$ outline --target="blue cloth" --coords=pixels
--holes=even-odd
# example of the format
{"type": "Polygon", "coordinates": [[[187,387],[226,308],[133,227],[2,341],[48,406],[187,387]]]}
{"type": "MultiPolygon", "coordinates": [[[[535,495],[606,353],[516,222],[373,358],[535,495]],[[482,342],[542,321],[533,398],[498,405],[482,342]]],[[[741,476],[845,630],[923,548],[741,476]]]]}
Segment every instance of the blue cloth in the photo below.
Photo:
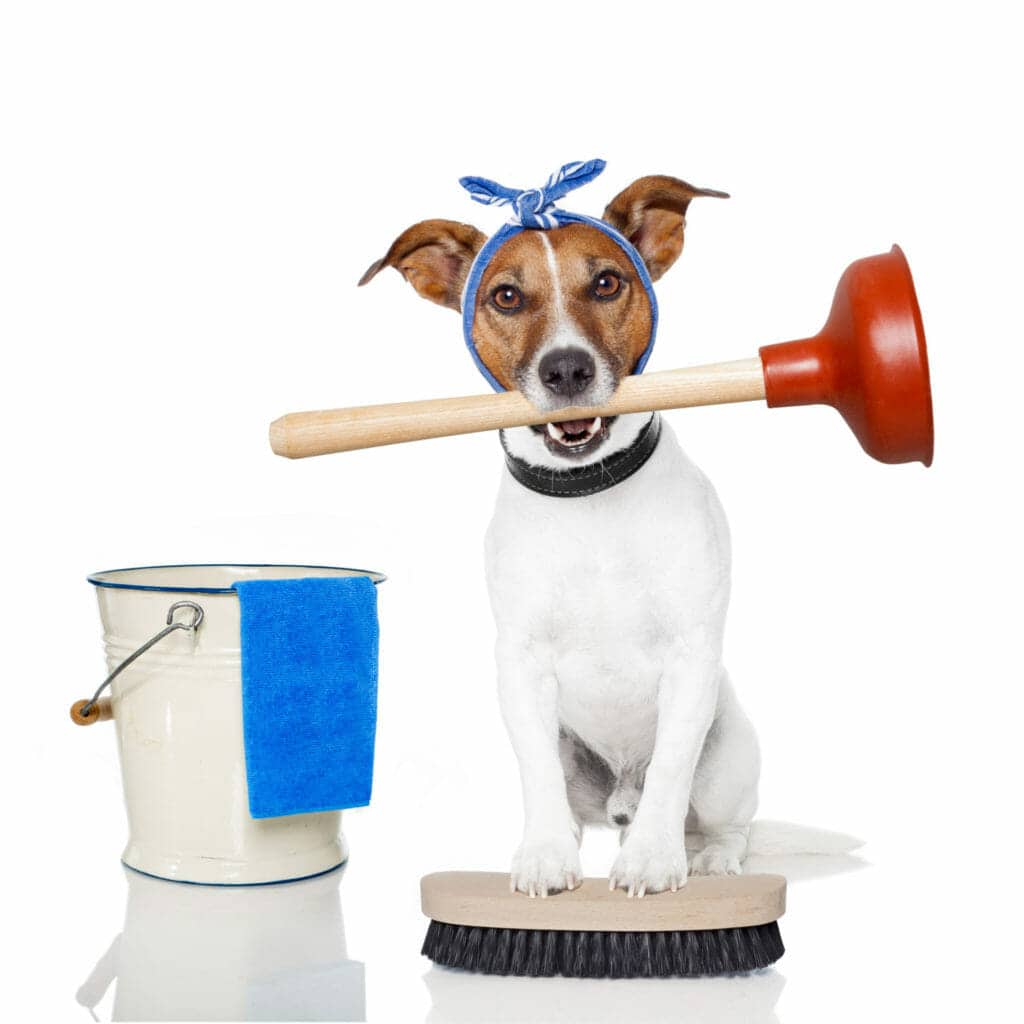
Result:
{"type": "Polygon", "coordinates": [[[378,628],[375,584],[367,577],[312,577],[300,579],[240,581],[234,585],[241,607],[242,687],[244,742],[250,814],[255,819],[366,806],[370,802],[376,722],[378,628]]]}
{"type": "Polygon", "coordinates": [[[462,322],[465,342],[480,372],[496,392],[505,390],[479,356],[473,334],[477,294],[482,277],[493,256],[507,240],[525,230],[546,230],[573,223],[587,224],[599,230],[616,242],[630,260],[648,297],[651,311],[651,329],[645,349],[632,370],[634,374],[642,372],[654,346],[658,321],[658,307],[649,273],[641,255],[628,239],[605,221],[559,209],[553,204],[560,198],[596,178],[606,167],[604,160],[568,163],[549,177],[544,186],[538,189],[516,190],[481,177],[463,177],[460,182],[474,200],[486,205],[507,205],[512,207],[512,217],[482,246],[470,268],[462,298],[462,322]]]}

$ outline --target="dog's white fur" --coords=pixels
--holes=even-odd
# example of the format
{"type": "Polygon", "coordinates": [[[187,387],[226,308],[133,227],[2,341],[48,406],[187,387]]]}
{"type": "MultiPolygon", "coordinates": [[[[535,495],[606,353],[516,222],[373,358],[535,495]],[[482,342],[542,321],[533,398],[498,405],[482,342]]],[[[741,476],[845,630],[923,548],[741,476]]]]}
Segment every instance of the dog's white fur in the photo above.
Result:
{"type": "MultiPolygon", "coordinates": [[[[520,766],[525,807],[525,834],[512,866],[512,887],[535,896],[574,886],[581,876],[578,846],[584,824],[599,823],[620,827],[621,848],[609,881],[635,895],[680,887],[689,873],[737,873],[746,852],[846,853],[861,844],[851,837],[785,825],[751,830],[760,768],[756,735],[737,701],[722,662],[722,638],[730,584],[729,535],[720,503],[708,481],[684,454],[665,423],[657,449],[637,473],[607,490],[572,498],[542,496],[505,475],[485,546],[489,589],[498,630],[497,657],[501,707],[520,766]]],[[[532,259],[531,316],[543,334],[512,334],[513,343],[524,344],[522,364],[503,370],[534,405],[551,416],[547,434],[526,428],[505,431],[506,448],[533,465],[558,469],[599,461],[630,445],[651,419],[646,413],[558,429],[564,408],[605,405],[638,340],[629,323],[610,348],[606,332],[591,341],[574,317],[590,322],[590,303],[581,305],[579,252],[552,245],[544,230],[526,233],[549,278],[539,286],[532,259]],[[583,392],[563,386],[564,378],[541,373],[541,360],[554,349],[586,349],[594,362],[583,392]]],[[[361,278],[364,285],[385,266],[396,267],[423,297],[454,309],[471,259],[485,239],[475,228],[449,221],[424,221],[407,229],[361,278]]],[[[634,226],[655,279],[671,266],[681,249],[685,206],[693,195],[722,195],[666,177],[640,178],[608,205],[619,226],[643,216],[650,196],[674,195],[642,231],[634,226]]],[[[510,339],[498,332],[497,361],[510,339]]]]}
{"type": "MultiPolygon", "coordinates": [[[[498,633],[496,651],[501,708],[520,767],[525,809],[524,836],[512,866],[511,886],[532,895],[573,887],[581,877],[578,847],[586,812],[570,803],[575,748],[593,751],[620,781],[609,795],[609,819],[619,810],[631,819],[609,881],[636,895],[683,886],[688,872],[684,831],[688,820],[706,839],[688,869],[692,873],[739,873],[757,800],[759,753],[755,733],[737,701],[722,661],[722,640],[730,583],[730,541],[724,513],[711,484],[682,451],[670,427],[663,423],[660,441],[649,461],[633,476],[611,488],[586,497],[552,498],[529,490],[505,474],[486,540],[486,573],[498,633]],[[643,787],[634,811],[628,796],[643,787]]],[[[598,365],[595,386],[600,390],[610,374],[601,357],[563,310],[555,255],[543,233],[556,307],[544,349],[570,344],[588,349],[598,365]]],[[[538,433],[520,427],[504,434],[510,451],[534,464],[565,468],[573,464],[550,452],[538,433]]],[[[650,418],[648,413],[618,417],[603,445],[584,461],[595,461],[629,445],[650,418]]],[[[538,380],[525,379],[520,385],[535,404],[551,406],[538,380]]],[[[609,396],[596,394],[580,404],[597,404],[609,396]]]]}
{"type": "MultiPolygon", "coordinates": [[[[709,482],[683,453],[667,423],[650,461],[629,480],[586,498],[550,498],[531,491],[505,475],[485,544],[488,582],[498,632],[497,659],[500,705],[520,765],[525,806],[525,835],[512,867],[514,885],[523,892],[540,893],[572,886],[581,876],[578,849],[580,830],[569,803],[559,747],[559,726],[569,730],[618,773],[647,766],[642,795],[610,877],[632,893],[654,892],[683,885],[688,874],[683,825],[692,807],[691,821],[705,836],[705,847],[689,867],[694,872],[738,872],[756,802],[759,756],[755,735],[736,699],[722,663],[722,637],[729,592],[729,535],[723,511],[709,482]]],[[[548,452],[537,435],[521,428],[505,435],[511,450],[540,463],[548,452]]],[[[611,427],[607,450],[628,444],[649,416],[620,417],[611,427]]]]}

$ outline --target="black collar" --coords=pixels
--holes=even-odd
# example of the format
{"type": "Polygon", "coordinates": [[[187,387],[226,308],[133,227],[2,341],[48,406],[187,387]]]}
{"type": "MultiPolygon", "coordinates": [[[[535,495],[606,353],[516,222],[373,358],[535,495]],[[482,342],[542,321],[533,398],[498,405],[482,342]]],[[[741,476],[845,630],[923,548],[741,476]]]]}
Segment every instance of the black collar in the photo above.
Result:
{"type": "Polygon", "coordinates": [[[614,452],[604,459],[590,464],[564,469],[536,466],[511,453],[502,430],[501,440],[506,456],[507,467],[512,476],[522,485],[538,493],[553,497],[577,497],[591,495],[608,489],[630,477],[646,463],[657,447],[661,431],[661,417],[655,413],[641,430],[629,447],[614,452]]]}

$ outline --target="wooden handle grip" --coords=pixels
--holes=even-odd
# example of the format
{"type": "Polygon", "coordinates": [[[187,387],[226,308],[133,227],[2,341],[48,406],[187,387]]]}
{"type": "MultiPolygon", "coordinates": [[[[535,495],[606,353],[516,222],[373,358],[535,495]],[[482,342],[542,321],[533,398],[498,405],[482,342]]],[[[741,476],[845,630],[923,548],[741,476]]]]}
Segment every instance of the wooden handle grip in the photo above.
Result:
{"type": "Polygon", "coordinates": [[[82,710],[89,700],[82,699],[75,702],[70,709],[70,716],[75,725],[88,726],[100,721],[113,719],[113,711],[110,697],[101,697],[93,705],[87,714],[83,715],[82,710]]]}
{"type": "MultiPolygon", "coordinates": [[[[292,459],[458,434],[547,423],[555,414],[538,411],[520,391],[287,414],[270,425],[270,441],[273,452],[292,459]]],[[[638,412],[757,400],[766,396],[761,359],[755,358],[632,376],[623,380],[609,403],[599,408],[566,408],[557,411],[559,421],[638,412]]]]}

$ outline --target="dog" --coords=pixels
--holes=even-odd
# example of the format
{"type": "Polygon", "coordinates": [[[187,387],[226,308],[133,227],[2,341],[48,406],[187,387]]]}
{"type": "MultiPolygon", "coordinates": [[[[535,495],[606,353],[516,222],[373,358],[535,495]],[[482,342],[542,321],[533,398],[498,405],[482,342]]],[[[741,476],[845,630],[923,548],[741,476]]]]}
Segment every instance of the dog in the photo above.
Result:
{"type": "MultiPolygon", "coordinates": [[[[518,390],[551,419],[547,425],[502,431],[508,463],[486,538],[486,572],[497,632],[496,657],[501,710],[520,768],[525,814],[522,842],[512,861],[510,887],[533,897],[574,889],[582,879],[578,848],[585,825],[606,825],[620,830],[620,847],[608,883],[638,897],[684,886],[689,874],[740,874],[757,801],[760,760],[757,739],[722,662],[722,640],[730,587],[730,539],[725,515],[710,482],[682,451],[671,428],[658,414],[629,414],[606,419],[560,420],[560,410],[603,406],[646,353],[655,314],[647,285],[615,237],[585,222],[517,233],[493,253],[476,289],[472,331],[478,357],[501,387],[518,390]],[[576,491],[544,493],[545,481],[567,481],[576,491]],[[703,837],[703,847],[688,861],[686,835],[703,837]]],[[[429,219],[407,228],[363,276],[364,285],[386,267],[396,268],[422,297],[461,312],[467,276],[487,237],[471,224],[429,219]]],[[[636,179],[607,205],[602,220],[632,243],[653,282],[673,267],[682,252],[687,208],[696,196],[725,196],[664,175],[636,179]]]]}

